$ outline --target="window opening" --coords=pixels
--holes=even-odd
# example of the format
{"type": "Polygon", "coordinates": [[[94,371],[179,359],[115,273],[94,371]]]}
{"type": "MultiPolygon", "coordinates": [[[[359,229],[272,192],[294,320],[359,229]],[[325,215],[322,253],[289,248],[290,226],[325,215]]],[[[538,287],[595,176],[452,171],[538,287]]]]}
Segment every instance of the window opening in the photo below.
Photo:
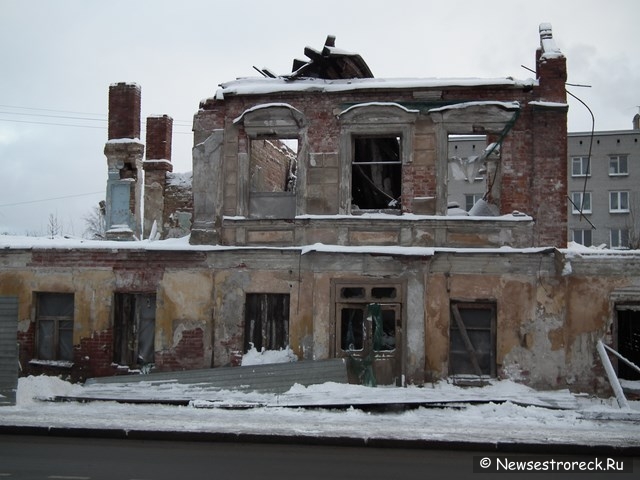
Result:
{"type": "Polygon", "coordinates": [[[376,299],[392,299],[396,298],[396,288],[392,287],[373,287],[371,290],[371,296],[376,299]]]}
{"type": "Polygon", "coordinates": [[[258,293],[246,293],[245,319],[244,352],[248,352],[252,346],[259,350],[278,350],[286,348],[289,343],[289,316],[290,294],[258,293]]]}
{"type": "Polygon", "coordinates": [[[592,231],[588,229],[573,229],[572,232],[572,241],[576,243],[580,244],[584,246],[592,246],[592,231]]]}
{"type": "Polygon", "coordinates": [[[296,188],[296,180],[298,145],[297,139],[286,139],[271,138],[267,139],[252,139],[250,149],[250,192],[287,192],[294,193],[296,188]]]}
{"type": "Polygon", "coordinates": [[[346,307],[341,310],[341,349],[345,351],[361,351],[363,348],[364,332],[364,310],[360,307],[346,307]]]}
{"type": "Polygon", "coordinates": [[[610,244],[611,248],[622,249],[629,248],[629,231],[626,229],[611,229],[610,234],[610,244]]]}
{"type": "Polygon", "coordinates": [[[590,176],[589,165],[589,156],[582,156],[580,157],[572,157],[572,177],[579,177],[590,176]]]}
{"type": "MultiPolygon", "coordinates": [[[[640,366],[640,306],[634,306],[630,308],[622,306],[617,309],[617,329],[618,351],[621,355],[629,360],[636,365],[640,366]]],[[[636,381],[640,380],[640,373],[625,363],[625,362],[618,360],[618,377],[623,379],[636,381]]]]}
{"type": "Polygon", "coordinates": [[[610,193],[610,213],[629,213],[629,191],[615,191],[610,193]]]}
{"type": "Polygon", "coordinates": [[[449,360],[449,374],[458,375],[496,376],[495,353],[496,334],[495,329],[495,323],[496,309],[493,303],[452,303],[451,308],[449,360]]]}
{"type": "Polygon", "coordinates": [[[613,155],[609,157],[609,176],[624,175],[628,175],[628,168],[627,155],[613,155]]]}
{"type": "Polygon", "coordinates": [[[354,146],[354,156],[352,160],[352,203],[355,208],[380,210],[389,209],[400,209],[401,185],[401,176],[402,164],[400,146],[401,137],[376,136],[378,137],[357,137],[353,138],[354,146]]]}
{"type": "Polygon", "coordinates": [[[37,346],[37,358],[41,360],[56,360],[73,361],[73,356],[74,298],[74,294],[58,293],[38,293],[36,299],[37,346]]]}
{"type": "Polygon", "coordinates": [[[591,206],[591,192],[572,192],[572,214],[583,214],[592,213],[591,206]],[[582,212],[580,212],[580,208],[582,208],[582,212]]]}
{"type": "Polygon", "coordinates": [[[340,289],[341,297],[346,299],[353,298],[365,298],[365,289],[360,287],[346,287],[340,289]]]}

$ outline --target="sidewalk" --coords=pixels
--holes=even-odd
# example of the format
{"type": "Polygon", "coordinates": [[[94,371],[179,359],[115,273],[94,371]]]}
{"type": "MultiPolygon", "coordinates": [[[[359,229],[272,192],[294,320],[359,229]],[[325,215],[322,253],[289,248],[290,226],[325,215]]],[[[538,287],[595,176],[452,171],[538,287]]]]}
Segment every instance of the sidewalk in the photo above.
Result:
{"type": "Polygon", "coordinates": [[[416,448],[437,448],[493,451],[640,455],[640,402],[632,402],[632,411],[621,412],[612,398],[605,400],[573,395],[567,391],[538,392],[508,381],[497,382],[487,387],[463,388],[442,384],[421,388],[375,388],[329,383],[304,387],[297,385],[282,395],[206,389],[195,385],[153,384],[142,382],[135,385],[82,387],[49,377],[30,377],[20,381],[17,406],[0,408],[0,433],[90,436],[120,438],[297,443],[416,448]],[[161,401],[191,399],[180,406],[150,403],[133,404],[114,401],[134,398],[161,401]],[[94,398],[103,395],[104,400],[81,403],[77,401],[54,402],[34,400],[34,397],[57,397],[94,398]],[[350,405],[364,405],[363,410],[350,405]]]}

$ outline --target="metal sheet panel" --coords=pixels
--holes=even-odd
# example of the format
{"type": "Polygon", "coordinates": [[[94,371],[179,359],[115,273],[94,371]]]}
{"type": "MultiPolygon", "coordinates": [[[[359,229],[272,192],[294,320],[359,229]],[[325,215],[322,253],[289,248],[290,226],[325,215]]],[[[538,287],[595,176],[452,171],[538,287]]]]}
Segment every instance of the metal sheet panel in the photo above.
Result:
{"type": "Polygon", "coordinates": [[[11,296],[0,296],[0,405],[14,405],[16,400],[16,393],[18,381],[18,359],[17,336],[18,310],[18,298],[11,296]]]}

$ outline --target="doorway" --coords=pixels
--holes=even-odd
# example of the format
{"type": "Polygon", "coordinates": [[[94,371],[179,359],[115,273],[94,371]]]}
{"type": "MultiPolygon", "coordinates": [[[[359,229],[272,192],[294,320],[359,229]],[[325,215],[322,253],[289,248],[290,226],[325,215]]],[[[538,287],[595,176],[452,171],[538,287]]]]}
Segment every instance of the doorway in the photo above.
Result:
{"type": "Polygon", "coordinates": [[[152,294],[115,293],[114,322],[114,362],[120,365],[125,365],[131,368],[147,368],[154,363],[155,343],[155,324],[156,296],[152,294]]]}

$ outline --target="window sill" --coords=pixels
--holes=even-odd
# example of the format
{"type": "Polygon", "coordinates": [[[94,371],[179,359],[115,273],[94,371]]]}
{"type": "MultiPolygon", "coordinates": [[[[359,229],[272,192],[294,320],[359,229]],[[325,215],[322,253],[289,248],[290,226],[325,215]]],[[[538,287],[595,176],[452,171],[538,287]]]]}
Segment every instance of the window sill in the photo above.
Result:
{"type": "Polygon", "coordinates": [[[40,366],[60,368],[72,368],[74,365],[74,363],[70,361],[58,360],[45,360],[33,359],[29,361],[29,365],[35,365],[40,366]]]}

